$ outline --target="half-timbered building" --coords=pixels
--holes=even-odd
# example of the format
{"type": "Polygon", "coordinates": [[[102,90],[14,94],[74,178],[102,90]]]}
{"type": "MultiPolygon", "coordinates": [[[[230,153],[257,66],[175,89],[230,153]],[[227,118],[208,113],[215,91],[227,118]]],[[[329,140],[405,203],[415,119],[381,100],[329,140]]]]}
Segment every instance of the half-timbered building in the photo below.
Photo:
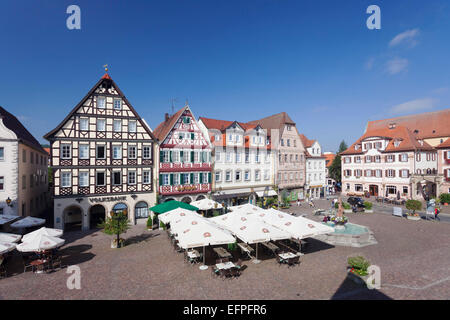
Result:
{"type": "Polygon", "coordinates": [[[166,114],[163,122],[155,129],[154,133],[159,142],[159,187],[158,191],[162,201],[174,200],[183,201],[188,203],[205,198],[211,191],[211,172],[212,168],[211,159],[211,148],[209,140],[204,135],[200,129],[190,107],[187,105],[171,116],[166,114]]]}
{"type": "Polygon", "coordinates": [[[138,114],[110,76],[106,73],[58,126],[44,137],[51,143],[51,165],[53,169],[54,195],[54,227],[63,229],[71,225],[81,225],[83,231],[95,226],[113,211],[126,211],[130,221],[134,223],[140,218],[148,217],[148,208],[154,205],[156,201],[154,185],[154,168],[155,138],[150,128],[138,114]]]}

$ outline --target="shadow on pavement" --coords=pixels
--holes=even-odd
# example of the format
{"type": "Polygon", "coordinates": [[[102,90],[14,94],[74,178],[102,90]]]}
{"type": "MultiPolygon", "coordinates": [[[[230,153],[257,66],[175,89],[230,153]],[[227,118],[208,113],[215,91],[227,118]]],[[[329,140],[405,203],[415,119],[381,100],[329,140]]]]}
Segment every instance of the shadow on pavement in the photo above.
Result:
{"type": "Polygon", "coordinates": [[[331,298],[331,300],[390,300],[394,300],[388,296],[376,289],[369,289],[365,286],[357,284],[351,280],[348,276],[346,278],[331,298]]]}

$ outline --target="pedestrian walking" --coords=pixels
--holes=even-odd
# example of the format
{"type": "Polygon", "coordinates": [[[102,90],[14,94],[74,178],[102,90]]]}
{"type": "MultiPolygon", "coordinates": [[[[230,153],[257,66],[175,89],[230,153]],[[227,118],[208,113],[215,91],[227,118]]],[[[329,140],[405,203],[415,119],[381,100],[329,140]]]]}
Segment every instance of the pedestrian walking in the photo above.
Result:
{"type": "Polygon", "coordinates": [[[301,203],[299,199],[297,201],[297,205],[298,207],[301,206],[301,203]]]}
{"type": "Polygon", "coordinates": [[[438,216],[440,212],[440,210],[439,206],[436,206],[435,209],[435,220],[441,221],[440,220],[440,218],[438,216]]]}

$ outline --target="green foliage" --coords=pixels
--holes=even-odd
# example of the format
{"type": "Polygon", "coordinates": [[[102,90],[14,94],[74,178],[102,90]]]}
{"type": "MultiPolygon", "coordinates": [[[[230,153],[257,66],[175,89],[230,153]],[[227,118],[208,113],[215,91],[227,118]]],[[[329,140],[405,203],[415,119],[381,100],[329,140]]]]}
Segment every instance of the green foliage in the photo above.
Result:
{"type": "Polygon", "coordinates": [[[130,227],[130,225],[126,214],[116,214],[117,218],[108,217],[97,226],[100,228],[102,228],[104,233],[108,235],[119,235],[126,232],[130,227]]]}
{"type": "Polygon", "coordinates": [[[347,261],[349,266],[352,268],[354,272],[361,276],[363,276],[368,275],[368,274],[367,270],[370,265],[370,262],[363,257],[361,256],[356,256],[354,257],[349,257],[347,261]]]}
{"type": "Polygon", "coordinates": [[[53,184],[53,168],[49,167],[48,168],[48,182],[50,185],[53,184]]]}
{"type": "Polygon", "coordinates": [[[405,204],[405,205],[408,210],[412,210],[414,215],[416,210],[421,210],[422,206],[422,203],[420,201],[416,200],[407,200],[405,204]]]}
{"type": "Polygon", "coordinates": [[[348,147],[344,140],[342,140],[339,146],[338,154],[339,153],[340,153],[346,150],[347,148],[348,150],[348,147]]]}
{"type": "Polygon", "coordinates": [[[229,244],[228,245],[228,250],[231,251],[236,251],[237,249],[237,243],[231,243],[229,244]]]}
{"type": "MultiPolygon", "coordinates": [[[[342,202],[342,205],[345,210],[347,210],[351,209],[351,205],[350,204],[346,202],[342,202]]],[[[338,209],[339,207],[339,203],[337,203],[339,202],[335,203],[335,208],[338,209]]]]}
{"type": "Polygon", "coordinates": [[[164,230],[166,230],[166,226],[161,220],[160,222],[160,227],[164,230]]]}
{"type": "Polygon", "coordinates": [[[281,200],[282,206],[286,208],[289,207],[290,204],[288,194],[286,190],[283,190],[281,196],[281,200]]]}
{"type": "Polygon", "coordinates": [[[149,216],[147,222],[147,227],[150,228],[153,226],[153,221],[151,216],[149,216]]]}
{"type": "Polygon", "coordinates": [[[450,203],[450,193],[441,193],[439,197],[440,201],[442,204],[447,203],[447,204],[450,203]]]}
{"type": "Polygon", "coordinates": [[[266,202],[266,206],[269,207],[270,207],[275,203],[275,199],[272,197],[268,198],[267,198],[266,202]]]}
{"type": "Polygon", "coordinates": [[[337,182],[341,182],[341,158],[340,153],[346,150],[348,147],[344,140],[340,143],[338,152],[331,165],[329,168],[329,176],[337,182]]]}
{"type": "Polygon", "coordinates": [[[373,204],[371,202],[367,201],[365,201],[364,204],[365,209],[368,210],[372,210],[373,204]]]}

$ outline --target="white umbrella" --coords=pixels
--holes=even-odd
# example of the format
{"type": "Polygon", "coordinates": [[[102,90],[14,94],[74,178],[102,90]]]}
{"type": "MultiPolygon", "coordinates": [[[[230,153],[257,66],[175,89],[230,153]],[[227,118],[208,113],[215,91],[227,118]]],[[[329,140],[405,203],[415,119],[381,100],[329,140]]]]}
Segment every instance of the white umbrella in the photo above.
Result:
{"type": "Polygon", "coordinates": [[[237,211],[248,214],[251,214],[263,212],[266,210],[248,203],[243,205],[233,206],[229,207],[228,209],[232,211],[237,211]]]}
{"type": "Polygon", "coordinates": [[[45,235],[55,237],[59,237],[63,235],[63,230],[59,229],[56,229],[43,227],[39,229],[29,233],[25,234],[22,239],[22,242],[27,242],[34,237],[35,237],[42,234],[43,235],[45,235]]]}
{"type": "Polygon", "coordinates": [[[34,252],[48,250],[56,248],[62,246],[65,242],[65,240],[60,238],[54,237],[49,236],[41,234],[33,238],[26,242],[20,244],[16,247],[18,251],[25,252],[34,252]]]}
{"type": "Polygon", "coordinates": [[[42,219],[28,216],[23,219],[22,219],[11,224],[11,227],[16,228],[24,228],[33,227],[41,225],[45,223],[45,219],[42,219]]]}
{"type": "Polygon", "coordinates": [[[268,209],[265,213],[261,213],[257,215],[257,217],[269,224],[274,226],[291,234],[293,238],[300,239],[311,237],[318,235],[332,233],[335,231],[332,227],[326,225],[303,217],[298,217],[292,216],[284,212],[278,210],[272,209],[268,209]]]}
{"type": "Polygon", "coordinates": [[[196,207],[200,210],[201,210],[222,209],[222,205],[214,200],[208,199],[205,199],[207,198],[192,202],[189,204],[196,207]]]}
{"type": "Polygon", "coordinates": [[[181,208],[177,208],[175,209],[158,215],[159,222],[160,221],[166,224],[171,222],[179,219],[183,219],[189,216],[200,217],[202,216],[193,211],[181,208]]]}
{"type": "Polygon", "coordinates": [[[10,222],[14,220],[19,218],[19,216],[7,215],[2,215],[4,214],[0,215],[0,225],[2,225],[10,222]]]}
{"type": "Polygon", "coordinates": [[[18,242],[21,238],[23,236],[10,233],[0,233],[0,242],[10,242],[8,243],[18,242]]]}
{"type": "Polygon", "coordinates": [[[5,253],[9,252],[15,249],[16,248],[16,244],[7,242],[0,242],[0,255],[4,254],[5,253]]]}

